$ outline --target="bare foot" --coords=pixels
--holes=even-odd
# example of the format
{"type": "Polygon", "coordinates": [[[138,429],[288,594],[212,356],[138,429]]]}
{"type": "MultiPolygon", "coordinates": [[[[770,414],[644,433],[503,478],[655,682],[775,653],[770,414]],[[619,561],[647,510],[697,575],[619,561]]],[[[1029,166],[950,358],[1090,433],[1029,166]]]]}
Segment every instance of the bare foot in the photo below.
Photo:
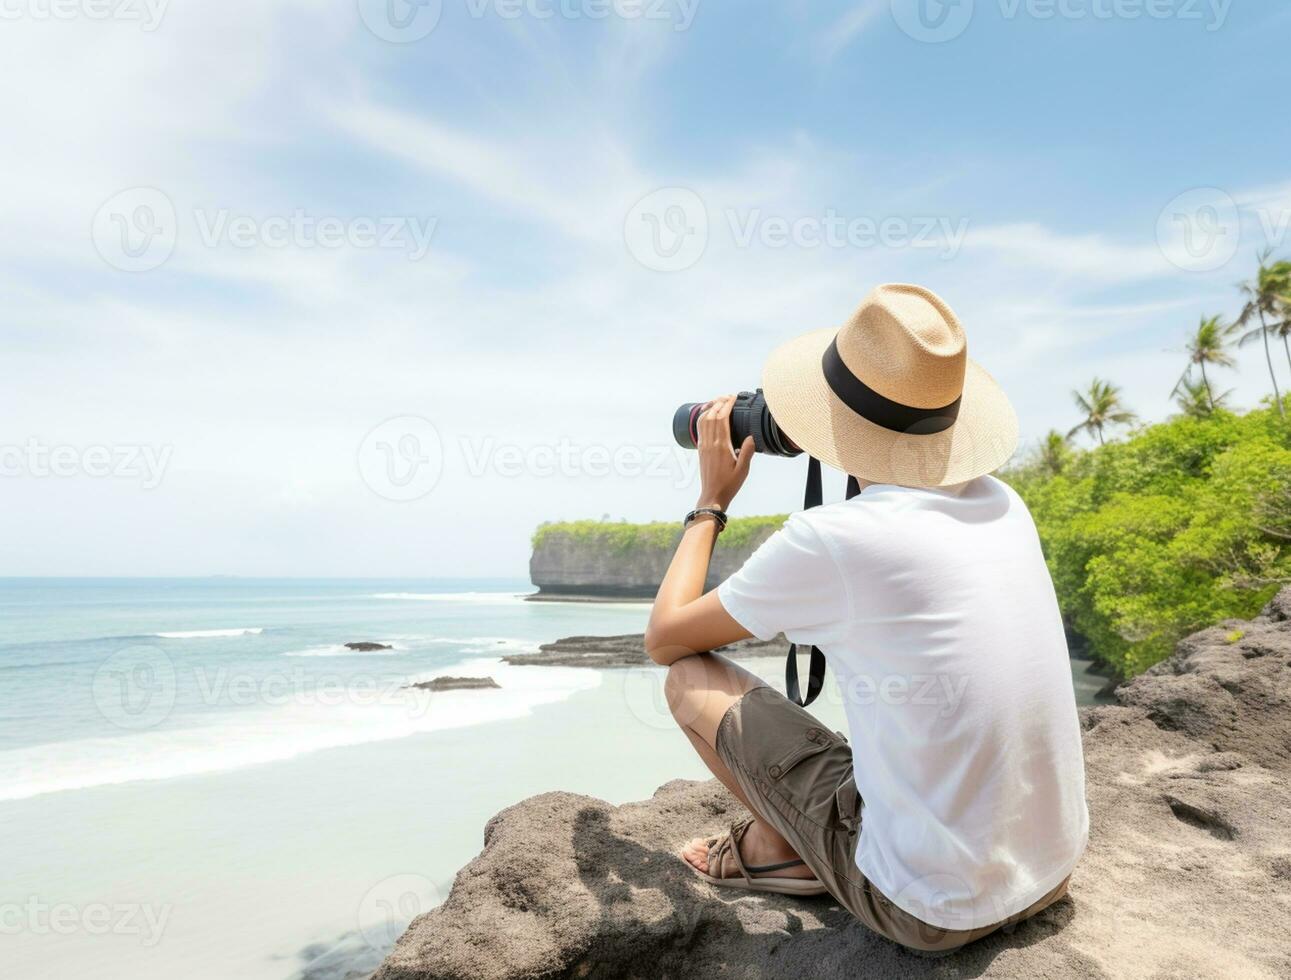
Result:
{"type": "MultiPolygon", "coordinates": [[[[741,859],[746,867],[767,866],[798,859],[799,855],[792,850],[778,834],[773,834],[762,821],[756,819],[740,839],[739,847],[741,859]]],[[[702,873],[721,878],[736,877],[739,873],[733,858],[727,856],[720,870],[710,870],[708,863],[708,838],[695,838],[683,847],[682,852],[684,859],[702,873]]],[[[809,879],[815,879],[815,874],[804,864],[775,871],[774,876],[809,879]]]]}

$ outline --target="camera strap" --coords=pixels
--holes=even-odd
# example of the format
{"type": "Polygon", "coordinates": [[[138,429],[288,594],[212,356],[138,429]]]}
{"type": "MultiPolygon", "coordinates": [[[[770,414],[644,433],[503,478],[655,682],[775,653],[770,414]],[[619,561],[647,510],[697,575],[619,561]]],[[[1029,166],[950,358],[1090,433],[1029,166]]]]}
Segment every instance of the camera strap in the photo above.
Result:
{"type": "MultiPolygon", "coordinates": [[[[799,644],[791,644],[786,661],[786,696],[795,704],[805,707],[813,702],[822,690],[826,668],[826,661],[822,652],[814,645],[810,647],[810,662],[807,693],[805,699],[801,697],[797,659],[799,644]]],[[[812,457],[809,461],[804,500],[804,509],[810,509],[823,503],[822,473],[820,461],[812,457]]],[[[850,499],[860,493],[859,484],[855,477],[848,475],[845,499],[850,499]]]]}

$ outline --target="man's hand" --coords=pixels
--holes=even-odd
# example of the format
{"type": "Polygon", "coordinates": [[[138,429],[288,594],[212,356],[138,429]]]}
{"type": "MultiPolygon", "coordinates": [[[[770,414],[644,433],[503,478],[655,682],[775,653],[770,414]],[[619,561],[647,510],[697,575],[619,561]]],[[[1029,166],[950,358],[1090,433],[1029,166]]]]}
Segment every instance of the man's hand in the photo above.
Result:
{"type": "MultiPolygon", "coordinates": [[[[703,592],[716,535],[711,518],[693,522],[684,534],[657,593],[645,635],[646,651],[657,664],[669,665],[686,656],[717,648],[751,635],[722,607],[716,591],[703,592]]],[[[754,449],[754,439],[746,439],[738,455],[732,450],[729,416],[736,397],[728,396],[711,401],[700,416],[697,433],[701,480],[698,508],[727,509],[746,479],[754,449]]]]}
{"type": "Polygon", "coordinates": [[[736,399],[732,394],[712,400],[702,413],[698,421],[698,450],[700,466],[701,490],[697,508],[708,507],[726,511],[745,481],[755,449],[752,436],[746,438],[737,455],[733,450],[730,429],[730,414],[736,399]]]}

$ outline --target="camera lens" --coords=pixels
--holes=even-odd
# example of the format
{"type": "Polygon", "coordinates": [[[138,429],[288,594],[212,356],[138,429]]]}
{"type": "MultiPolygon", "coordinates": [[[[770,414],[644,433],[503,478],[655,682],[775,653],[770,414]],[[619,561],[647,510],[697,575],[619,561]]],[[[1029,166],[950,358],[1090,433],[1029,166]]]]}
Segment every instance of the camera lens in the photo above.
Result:
{"type": "Polygon", "coordinates": [[[697,425],[698,417],[705,403],[688,403],[680,406],[674,414],[672,428],[674,439],[682,448],[691,449],[696,449],[698,440],[697,425]]]}
{"type": "MultiPolygon", "coordinates": [[[[793,458],[801,453],[775,422],[766,404],[762,390],[753,392],[739,392],[730,415],[730,428],[733,447],[738,449],[749,435],[753,437],[757,453],[793,458]]],[[[679,445],[688,449],[696,449],[698,440],[697,423],[706,403],[686,403],[679,407],[674,414],[672,426],[674,438],[679,445]]]]}

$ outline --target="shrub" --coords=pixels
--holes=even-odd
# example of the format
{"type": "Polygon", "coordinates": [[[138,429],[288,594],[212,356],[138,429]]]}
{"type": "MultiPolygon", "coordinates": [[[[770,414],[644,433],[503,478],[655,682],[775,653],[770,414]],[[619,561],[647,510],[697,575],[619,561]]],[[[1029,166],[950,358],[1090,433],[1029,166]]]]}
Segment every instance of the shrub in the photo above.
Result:
{"type": "MultiPolygon", "coordinates": [[[[558,537],[597,548],[611,554],[622,555],[652,550],[670,550],[674,548],[681,533],[680,522],[660,522],[641,524],[617,523],[584,520],[572,522],[547,523],[540,526],[533,536],[532,545],[536,549],[558,537]]],[[[772,515],[730,519],[726,528],[717,541],[717,548],[723,550],[743,548],[758,534],[767,529],[777,529],[785,522],[787,515],[772,515]]]]}
{"type": "Polygon", "coordinates": [[[1253,616],[1281,585],[1291,580],[1291,438],[1273,409],[1259,409],[1241,416],[1221,411],[1207,418],[1182,417],[1138,430],[1126,441],[1072,454],[1055,476],[1036,460],[1003,473],[1032,509],[1063,612],[1070,626],[1087,639],[1094,654],[1125,676],[1136,674],[1167,656],[1181,636],[1222,619],[1253,616]]]}

